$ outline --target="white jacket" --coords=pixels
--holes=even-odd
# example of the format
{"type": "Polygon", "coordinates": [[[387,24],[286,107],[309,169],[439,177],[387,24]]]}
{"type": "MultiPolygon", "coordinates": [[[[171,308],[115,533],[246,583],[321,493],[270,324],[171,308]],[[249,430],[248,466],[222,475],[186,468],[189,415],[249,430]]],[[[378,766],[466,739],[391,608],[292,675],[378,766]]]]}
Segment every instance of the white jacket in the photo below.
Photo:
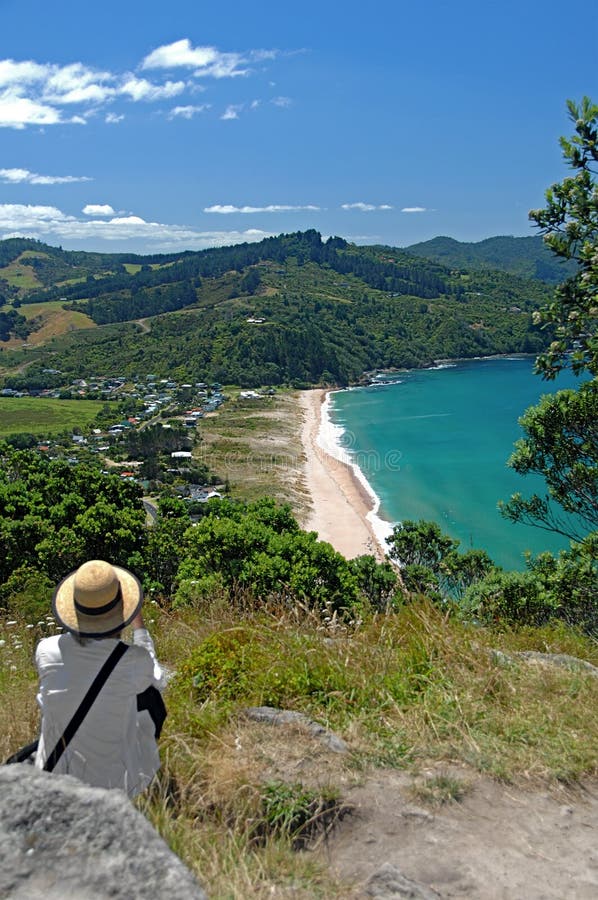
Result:
{"type": "MultiPolygon", "coordinates": [[[[72,775],[93,786],[122,789],[131,797],[141,792],[149,783],[160,766],[153,724],[147,711],[137,712],[136,695],[152,685],[161,690],[165,687],[165,679],[156,657],[152,639],[146,628],[133,631],[133,643],[114,668],[79,728],[55,767],[54,772],[72,775]]],[[[35,660],[40,680],[37,701],[41,711],[41,733],[35,763],[42,770],[47,756],[51,753],[101,667],[116,645],[118,638],[107,638],[79,643],[69,632],[41,640],[36,649],[35,660]]]]}

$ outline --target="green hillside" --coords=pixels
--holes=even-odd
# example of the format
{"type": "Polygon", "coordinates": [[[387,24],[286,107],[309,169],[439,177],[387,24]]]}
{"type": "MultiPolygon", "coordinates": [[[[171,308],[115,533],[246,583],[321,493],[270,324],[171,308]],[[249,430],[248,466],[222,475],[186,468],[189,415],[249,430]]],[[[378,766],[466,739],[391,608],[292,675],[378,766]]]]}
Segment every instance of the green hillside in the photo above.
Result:
{"type": "Polygon", "coordinates": [[[525,278],[536,279],[552,284],[558,284],[575,273],[575,264],[557,259],[545,245],[541,236],[520,237],[499,236],[473,243],[461,242],[449,237],[440,236],[430,240],[404,248],[410,253],[448,267],[468,270],[487,269],[499,270],[525,278]]]}
{"type": "MultiPolygon", "coordinates": [[[[77,330],[70,325],[45,343],[30,339],[30,347],[0,351],[0,364],[12,387],[40,376],[48,366],[75,378],[96,375],[134,375],[141,371],[243,385],[345,383],[358,380],[364,371],[429,365],[434,359],[518,352],[538,353],[549,337],[532,324],[531,312],[550,298],[547,286],[495,271],[458,272],[390,247],[358,247],[336,237],[323,242],[316,230],[241,245],[167,257],[129,258],[76,253],[76,266],[93,265],[80,280],[30,289],[18,300],[22,307],[63,299],[60,309],[86,314],[100,328],[77,330]],[[26,376],[14,371],[28,361],[26,376]]],[[[60,251],[60,260],[73,261],[70,254],[60,251]]]]}

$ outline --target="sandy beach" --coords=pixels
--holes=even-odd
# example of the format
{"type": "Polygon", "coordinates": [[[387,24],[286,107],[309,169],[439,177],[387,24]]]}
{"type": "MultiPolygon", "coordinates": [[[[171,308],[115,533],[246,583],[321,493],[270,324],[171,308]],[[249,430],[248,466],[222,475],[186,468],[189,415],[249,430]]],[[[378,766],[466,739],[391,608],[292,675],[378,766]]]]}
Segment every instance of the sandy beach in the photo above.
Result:
{"type": "Polygon", "coordinates": [[[317,532],[321,540],[326,541],[349,559],[365,554],[373,554],[380,559],[384,559],[384,551],[367,517],[373,508],[373,501],[348,464],[341,462],[326,452],[317,442],[321,421],[321,410],[327,391],[320,389],[300,392],[300,401],[304,414],[302,441],[305,456],[304,475],[311,502],[311,509],[303,523],[303,527],[317,532]]]}

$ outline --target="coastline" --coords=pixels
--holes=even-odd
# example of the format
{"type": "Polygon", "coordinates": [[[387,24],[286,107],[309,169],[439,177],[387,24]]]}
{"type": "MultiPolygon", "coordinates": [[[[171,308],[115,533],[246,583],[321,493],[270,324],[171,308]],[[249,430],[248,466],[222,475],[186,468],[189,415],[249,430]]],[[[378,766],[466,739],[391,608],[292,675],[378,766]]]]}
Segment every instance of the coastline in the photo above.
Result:
{"type": "Polygon", "coordinates": [[[376,527],[378,500],[361,472],[338,443],[339,428],[330,422],[327,411],[330,393],[322,388],[300,392],[299,401],[304,414],[302,433],[302,444],[305,458],[304,475],[312,505],[303,524],[305,530],[316,531],[320,539],[328,542],[338,551],[349,559],[366,554],[373,555],[380,561],[384,560],[386,550],[380,529],[376,527]]]}

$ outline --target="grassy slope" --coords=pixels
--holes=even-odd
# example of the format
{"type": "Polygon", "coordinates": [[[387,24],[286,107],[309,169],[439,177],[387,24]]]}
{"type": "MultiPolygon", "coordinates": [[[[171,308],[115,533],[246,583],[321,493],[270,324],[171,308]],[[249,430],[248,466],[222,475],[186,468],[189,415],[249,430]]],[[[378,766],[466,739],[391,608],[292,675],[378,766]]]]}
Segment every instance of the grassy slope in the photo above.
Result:
{"type": "MultiPolygon", "coordinates": [[[[460,766],[464,774],[480,772],[524,786],[558,780],[569,782],[598,772],[596,761],[598,680],[587,674],[542,666],[494,654],[495,649],[511,655],[522,649],[568,653],[598,663],[597,644],[560,627],[506,633],[462,625],[422,601],[389,616],[368,616],[348,626],[275,608],[263,612],[235,611],[213,596],[209,605],[172,614],[149,605],[146,618],[155,637],[160,658],[178,674],[167,689],[169,716],[160,745],[164,769],[155,791],[138,803],[176,852],[195,870],[210,896],[225,898],[267,897],[291,890],[295,898],[348,897],[347,886],[338,884],[306,854],[293,854],[289,833],[276,833],[266,817],[266,800],[275,796],[284,815],[291,816],[304,796],[342,799],[344,786],[363,780],[377,766],[420,772],[431,763],[460,766]],[[247,706],[265,704],[302,711],[344,737],[351,749],[347,756],[332,754],[302,727],[276,729],[247,721],[241,713],[247,706]],[[260,827],[267,836],[256,838],[260,827]]],[[[0,622],[0,753],[3,757],[32,738],[36,731],[35,681],[30,660],[35,640],[55,629],[51,621],[28,629],[25,622],[0,622]]]]}
{"type": "Polygon", "coordinates": [[[33,269],[26,261],[21,262],[21,257],[0,269],[0,278],[5,279],[11,287],[17,287],[22,295],[28,291],[42,286],[33,269]]]}
{"type": "Polygon", "coordinates": [[[22,306],[20,312],[28,319],[36,318],[39,325],[28,337],[27,343],[32,346],[41,346],[50,340],[63,334],[84,329],[98,327],[86,314],[76,311],[63,309],[64,304],[59,301],[52,301],[47,303],[33,304],[22,306]]]}
{"type": "MultiPolygon", "coordinates": [[[[389,302],[389,294],[366,286],[363,281],[351,274],[340,274],[327,267],[308,262],[300,266],[295,257],[290,256],[283,262],[266,261],[259,264],[261,287],[256,296],[237,295],[242,279],[238,273],[230,271],[215,278],[205,277],[197,293],[197,305],[208,310],[217,308],[225,327],[239,314],[262,315],[275,322],[288,314],[280,305],[281,299],[300,310],[304,298],[319,302],[347,305],[348,310],[366,294],[375,302],[379,300],[383,305],[389,302]]],[[[470,282],[475,285],[466,305],[444,297],[422,303],[403,298],[406,309],[411,317],[413,304],[427,306],[429,310],[429,328],[436,329],[441,318],[464,320],[475,331],[481,321],[490,337],[500,321],[500,328],[510,319],[509,327],[515,332],[521,330],[525,316],[512,315],[508,309],[516,297],[518,305],[526,308],[541,298],[534,292],[542,288],[512,282],[511,287],[499,280],[494,285],[478,278],[462,276],[462,285],[466,290],[470,282]],[[528,288],[532,292],[528,298],[524,293],[528,288]]],[[[60,312],[53,304],[47,303],[50,321],[32,335],[28,342],[31,346],[42,347],[52,339],[87,326],[91,323],[78,313],[60,312]]],[[[173,365],[183,365],[186,360],[176,356],[178,334],[190,332],[194,327],[188,309],[165,315],[173,335],[173,365]]],[[[116,353],[125,364],[131,355],[136,356],[133,365],[137,365],[138,342],[132,347],[125,346],[113,351],[105,342],[104,334],[96,336],[98,341],[104,343],[102,355],[116,353]]],[[[401,262],[404,255],[389,248],[376,252],[362,248],[358,254],[368,259],[372,256],[387,261],[395,256],[401,262]]],[[[160,341],[155,346],[150,334],[141,339],[145,358],[160,355],[160,341]]],[[[29,256],[45,256],[38,251],[25,251],[11,266],[23,266],[32,278],[35,270],[25,264],[29,256]]],[[[388,338],[392,344],[401,323],[395,314],[388,338]]],[[[51,351],[71,353],[72,343],[47,347],[51,351]]],[[[67,263],[59,260],[56,264],[56,275],[68,273],[67,263]]],[[[139,269],[140,263],[125,263],[126,270],[133,276],[139,269]]],[[[428,332],[415,322],[419,341],[428,337],[428,332]]],[[[152,270],[171,267],[172,263],[161,264],[151,263],[152,270]]],[[[17,349],[20,343],[12,341],[7,349],[17,349]]],[[[338,330],[340,334],[343,315],[339,315],[338,330]]],[[[366,322],[366,331],[375,326],[366,322]]],[[[75,358],[81,357],[77,347],[75,358]]],[[[98,272],[94,270],[93,277],[98,277],[98,272]]],[[[156,362],[149,365],[155,370],[156,362]]],[[[381,309],[381,316],[388,314],[381,309]]],[[[36,315],[45,315],[41,310],[36,315]]]]}

